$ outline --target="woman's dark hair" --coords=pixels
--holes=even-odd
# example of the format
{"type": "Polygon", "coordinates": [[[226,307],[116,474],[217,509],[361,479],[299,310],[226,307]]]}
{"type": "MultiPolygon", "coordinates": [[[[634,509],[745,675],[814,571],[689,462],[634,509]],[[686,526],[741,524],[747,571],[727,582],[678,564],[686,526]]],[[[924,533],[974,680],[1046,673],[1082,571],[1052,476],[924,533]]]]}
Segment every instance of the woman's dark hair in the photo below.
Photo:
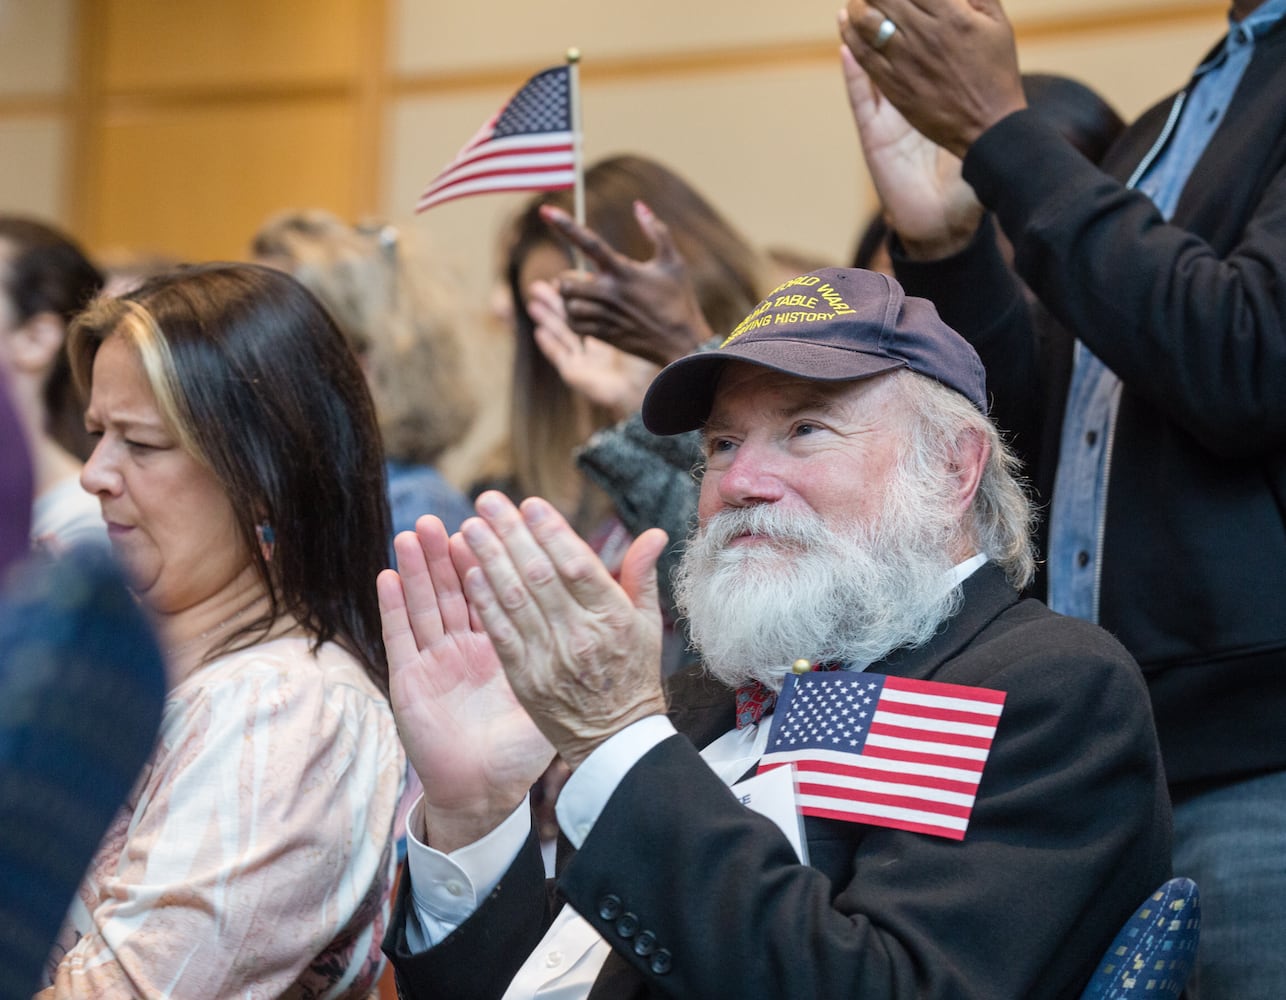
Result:
{"type": "Polygon", "coordinates": [[[871,264],[889,239],[889,228],[882,212],[878,208],[872,215],[860,236],[853,256],[852,267],[871,270],[871,264]]]}
{"type": "MultiPolygon", "coordinates": [[[[713,333],[725,335],[758,303],[769,286],[767,260],[685,180],[659,163],[636,155],[624,154],[599,160],[585,174],[585,222],[619,253],[639,261],[650,259],[656,251],[634,217],[634,202],[642,200],[665,223],[687,267],[703,314],[713,333]]],[[[617,417],[604,408],[581,402],[537,347],[519,279],[525,258],[540,246],[567,247],[538,213],[546,203],[572,211],[572,193],[560,191],[537,196],[523,210],[508,233],[506,275],[512,298],[516,331],[511,426],[517,491],[525,495],[534,494],[552,498],[576,475],[571,451],[584,442],[584,429],[577,426],[578,407],[588,407],[590,430],[615,424],[617,417]]],[[[574,519],[582,529],[592,528],[603,510],[587,510],[574,519]]]]}
{"type": "Polygon", "coordinates": [[[108,337],[122,336],[136,348],[162,414],[185,449],[214,472],[232,504],[239,533],[270,596],[269,612],[230,635],[221,653],[255,644],[284,615],[294,616],[319,644],[332,640],[356,657],[385,692],[387,675],[374,578],[385,565],[390,523],[383,477],[383,455],[371,397],[354,353],[324,308],[300,283],[280,271],[251,264],[208,264],[157,275],[120,299],[101,299],[73,323],[68,349],[77,382],[88,391],[95,352],[108,337]],[[255,528],[264,522],[271,526],[274,543],[271,558],[266,559],[255,528]]]}
{"type": "MultiPolygon", "coordinates": [[[[0,214],[0,289],[13,306],[16,322],[21,324],[42,313],[53,313],[66,326],[101,291],[104,277],[74,242],[60,232],[34,219],[0,214]]],[[[60,352],[43,388],[47,431],[65,450],[84,460],[92,447],[84,428],[83,416],[85,402],[75,389],[65,351],[60,352]]]]}

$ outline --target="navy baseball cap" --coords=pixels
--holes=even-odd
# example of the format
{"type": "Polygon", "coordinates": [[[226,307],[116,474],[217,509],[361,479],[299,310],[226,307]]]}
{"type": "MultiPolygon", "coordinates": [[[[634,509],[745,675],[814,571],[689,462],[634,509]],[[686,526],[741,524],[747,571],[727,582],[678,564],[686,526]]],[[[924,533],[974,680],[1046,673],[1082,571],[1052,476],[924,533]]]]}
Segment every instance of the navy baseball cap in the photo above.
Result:
{"type": "Polygon", "coordinates": [[[983,413],[988,412],[983,364],[971,345],[942,321],[931,301],[906,295],[899,283],[884,274],[858,269],[827,268],[785,281],[760,303],[716,349],[691,354],[668,365],[652,382],[641,405],[644,425],[655,434],[668,435],[701,428],[709,416],[719,376],[728,361],[737,360],[815,381],[856,381],[904,368],[932,378],[964,396],[983,413]]]}

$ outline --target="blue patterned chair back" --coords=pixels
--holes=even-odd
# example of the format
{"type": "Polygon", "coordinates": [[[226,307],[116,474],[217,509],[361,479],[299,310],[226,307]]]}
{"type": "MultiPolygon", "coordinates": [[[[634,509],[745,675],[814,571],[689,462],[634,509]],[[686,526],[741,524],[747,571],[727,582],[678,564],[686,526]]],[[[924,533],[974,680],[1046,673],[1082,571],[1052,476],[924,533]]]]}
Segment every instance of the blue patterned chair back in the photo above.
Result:
{"type": "Polygon", "coordinates": [[[1080,1000],[1171,1000],[1180,996],[1194,963],[1199,940],[1200,904],[1198,888],[1191,879],[1178,877],[1167,881],[1139,907],[1115,937],[1082,995],[1080,1000]]]}

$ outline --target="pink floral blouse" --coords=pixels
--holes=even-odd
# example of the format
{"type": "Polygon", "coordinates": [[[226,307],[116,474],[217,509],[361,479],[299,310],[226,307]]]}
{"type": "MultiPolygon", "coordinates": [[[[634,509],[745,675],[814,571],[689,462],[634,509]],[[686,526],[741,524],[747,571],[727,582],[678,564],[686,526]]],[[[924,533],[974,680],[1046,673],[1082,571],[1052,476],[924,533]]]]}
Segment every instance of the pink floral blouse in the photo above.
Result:
{"type": "Polygon", "coordinates": [[[312,655],[304,638],[282,638],[225,656],[182,680],[167,698],[157,747],[88,870],[51,957],[41,998],[224,997],[356,998],[371,995],[383,966],[379,945],[387,921],[394,864],[393,820],[404,778],[404,759],[388,703],[350,654],[329,643],[312,655]]]}

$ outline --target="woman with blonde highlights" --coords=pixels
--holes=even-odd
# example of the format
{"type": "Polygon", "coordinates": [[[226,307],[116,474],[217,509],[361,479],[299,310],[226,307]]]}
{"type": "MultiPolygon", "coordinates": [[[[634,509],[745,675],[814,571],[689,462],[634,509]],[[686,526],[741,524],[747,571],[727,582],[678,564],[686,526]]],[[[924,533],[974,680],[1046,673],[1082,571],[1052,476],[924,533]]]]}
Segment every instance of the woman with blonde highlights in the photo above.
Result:
{"type": "Polygon", "coordinates": [[[73,325],[69,345],[73,372],[89,398],[85,424],[96,442],[81,481],[99,499],[111,544],[140,602],[153,613],[165,647],[170,689],[156,750],[85,877],[50,961],[46,997],[368,996],[382,967],[379,943],[392,873],[394,813],[402,785],[403,759],[387,700],[387,676],[373,580],[384,563],[389,526],[375,413],[357,360],[322,306],[294,279],[265,267],[217,264],[160,274],[119,300],[101,299],[73,325]]]}

